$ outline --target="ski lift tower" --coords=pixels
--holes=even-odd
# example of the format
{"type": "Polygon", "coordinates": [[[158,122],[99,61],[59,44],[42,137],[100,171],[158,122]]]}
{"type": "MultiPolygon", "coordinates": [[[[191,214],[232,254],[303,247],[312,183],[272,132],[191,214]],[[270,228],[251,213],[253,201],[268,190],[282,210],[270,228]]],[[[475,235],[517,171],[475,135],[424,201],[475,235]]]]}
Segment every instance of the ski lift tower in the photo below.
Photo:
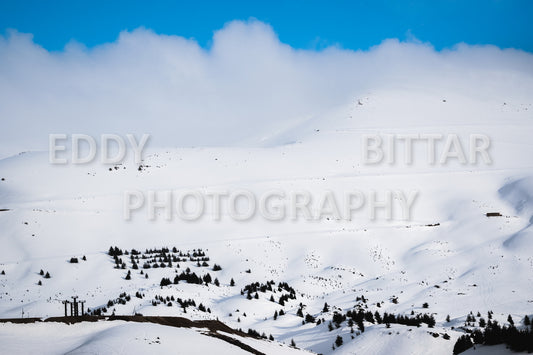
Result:
{"type": "Polygon", "coordinates": [[[67,300],[61,301],[64,305],[64,309],[65,317],[69,316],[68,315],[67,310],[68,305],[70,305],[70,316],[72,317],[76,317],[80,316],[80,304],[81,306],[81,316],[85,315],[84,308],[85,300],[78,300],[78,296],[72,296],[72,301],[67,300]]]}

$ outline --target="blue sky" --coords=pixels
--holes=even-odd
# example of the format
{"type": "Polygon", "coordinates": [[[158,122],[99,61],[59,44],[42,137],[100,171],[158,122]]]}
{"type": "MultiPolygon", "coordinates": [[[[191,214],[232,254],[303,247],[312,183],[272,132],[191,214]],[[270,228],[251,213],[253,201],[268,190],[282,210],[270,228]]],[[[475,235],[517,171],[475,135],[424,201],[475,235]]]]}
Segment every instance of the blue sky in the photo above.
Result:
{"type": "Polygon", "coordinates": [[[533,1],[521,0],[510,0],[386,1],[320,1],[308,0],[278,1],[136,1],[41,1],[1,0],[0,5],[0,30],[2,34],[9,28],[34,35],[34,41],[49,50],[60,50],[71,40],[75,40],[89,47],[116,40],[119,32],[143,26],[161,34],[173,34],[196,39],[202,47],[209,47],[213,32],[231,20],[255,18],[271,25],[282,41],[296,48],[319,49],[332,44],[349,49],[366,49],[389,37],[403,40],[413,37],[432,44],[439,50],[461,42],[472,44],[493,44],[503,48],[513,47],[533,52],[533,27],[530,22],[533,15],[533,1]]]}

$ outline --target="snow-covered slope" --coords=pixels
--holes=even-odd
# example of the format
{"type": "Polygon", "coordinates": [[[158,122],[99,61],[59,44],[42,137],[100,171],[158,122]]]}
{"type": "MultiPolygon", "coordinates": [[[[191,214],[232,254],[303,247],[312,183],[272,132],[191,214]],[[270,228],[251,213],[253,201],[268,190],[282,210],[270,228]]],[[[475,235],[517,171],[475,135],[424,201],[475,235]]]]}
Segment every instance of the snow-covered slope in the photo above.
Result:
{"type": "MultiPolygon", "coordinates": [[[[410,90],[372,92],[341,108],[264,139],[262,148],[206,148],[168,149],[151,146],[140,170],[130,159],[116,168],[102,165],[49,165],[47,152],[29,152],[0,161],[0,271],[0,316],[4,318],[25,316],[44,317],[63,314],[62,300],[76,294],[87,301],[88,308],[102,307],[125,292],[132,300],[110,306],[107,313],[186,316],[193,319],[216,318],[234,328],[254,329],[288,345],[293,338],[297,346],[319,353],[412,354],[431,353],[449,354],[469,311],[486,315],[490,309],[502,324],[510,313],[516,322],[532,312],[533,295],[533,159],[531,141],[533,130],[533,102],[514,101],[510,98],[481,98],[471,95],[410,90]],[[268,221],[258,215],[248,221],[233,221],[224,210],[220,222],[212,219],[212,210],[199,221],[165,220],[161,210],[155,221],[149,220],[146,208],[134,212],[130,222],[123,219],[124,190],[234,191],[242,188],[258,194],[274,189],[286,192],[308,190],[317,199],[329,190],[340,197],[347,191],[360,190],[366,195],[372,191],[398,190],[419,192],[410,220],[402,220],[398,212],[389,222],[382,212],[372,221],[367,207],[357,211],[349,221],[324,217],[320,221],[295,220],[268,221]],[[457,134],[467,142],[470,133],[490,136],[492,164],[427,164],[424,145],[414,145],[414,165],[405,164],[399,144],[395,164],[363,165],[361,147],[363,134],[457,134]],[[113,259],[107,253],[110,245],[125,249],[175,248],[185,252],[200,248],[210,257],[208,268],[191,261],[179,262],[181,271],[187,267],[201,275],[208,272],[219,280],[220,286],[181,283],[160,288],[160,279],[177,275],[177,266],[145,270],[149,278],[132,267],[129,256],[122,256],[127,269],[115,269],[113,259]],[[344,312],[357,304],[370,310],[397,314],[432,313],[437,321],[435,328],[365,323],[365,333],[351,333],[347,322],[329,332],[328,325],[335,309],[344,312]],[[258,292],[258,300],[240,292],[248,283],[287,282],[297,295],[282,306],[277,301],[282,292],[258,292]],[[210,313],[190,307],[185,314],[182,307],[151,303],[160,296],[192,299],[210,309],[210,313]],[[302,324],[302,318],[296,315],[299,308],[324,322],[302,324]],[[340,334],[344,344],[333,351],[332,344],[340,334]],[[274,320],[273,315],[282,308],[286,314],[274,320]],[[40,269],[51,274],[48,280],[39,275],[40,269]],[[222,266],[221,271],[212,271],[213,262],[222,266]],[[80,258],[80,263],[69,264],[70,257],[80,258]],[[356,298],[362,295],[369,300],[363,304],[356,298]],[[325,301],[332,308],[322,313],[325,301]],[[491,211],[502,216],[486,217],[491,211]],[[132,280],[125,280],[128,269],[132,280]]],[[[118,346],[129,331],[142,333],[144,325],[90,325],[90,329],[77,324],[71,338],[64,332],[63,347],[53,351],[97,351],[109,341],[118,346]]],[[[45,324],[4,326],[0,334],[5,339],[27,332],[48,336],[45,324]]],[[[172,342],[171,331],[151,324],[146,339],[160,332],[172,342]]],[[[198,334],[181,334],[192,342],[198,334]]],[[[437,155],[444,148],[437,144],[437,155]]]]}
{"type": "MultiPolygon", "coordinates": [[[[206,330],[198,330],[187,328],[176,328],[148,323],[133,323],[121,321],[111,322],[87,322],[70,325],[55,322],[49,323],[20,324],[6,323],[0,324],[0,338],[2,342],[2,352],[7,354],[24,353],[55,354],[59,353],[68,354],[111,354],[136,353],[208,354],[212,353],[223,354],[250,354],[250,352],[228,342],[209,335],[206,330]],[[20,338],[27,338],[24,342],[20,342],[20,338]]],[[[273,353],[284,354],[308,354],[310,353],[276,343],[240,337],[235,335],[227,336],[251,347],[258,352],[265,354],[273,353]]]]}

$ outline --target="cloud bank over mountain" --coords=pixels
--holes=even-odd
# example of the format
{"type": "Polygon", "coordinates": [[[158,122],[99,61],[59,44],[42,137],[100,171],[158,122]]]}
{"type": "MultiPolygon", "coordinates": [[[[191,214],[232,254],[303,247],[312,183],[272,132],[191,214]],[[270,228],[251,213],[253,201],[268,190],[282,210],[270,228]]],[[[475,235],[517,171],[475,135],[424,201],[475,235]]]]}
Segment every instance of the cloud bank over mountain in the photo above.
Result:
{"type": "Polygon", "coordinates": [[[153,146],[193,146],[259,144],[264,136],[291,128],[308,119],[326,112],[372,90],[389,89],[416,89],[452,92],[483,99],[520,100],[533,94],[533,54],[518,50],[460,44],[451,49],[436,51],[431,45],[414,40],[407,42],[389,39],[367,51],[355,51],[332,47],[321,50],[298,50],[280,42],[274,30],[267,24],[252,20],[247,22],[233,21],[215,33],[209,49],[200,47],[195,40],[176,36],[160,35],[143,28],[121,33],[116,41],[88,49],[79,43],[71,42],[61,52],[49,52],[33,42],[31,35],[11,31],[0,37],[0,117],[2,123],[0,157],[26,150],[42,150],[47,148],[49,133],[82,133],[96,135],[104,133],[151,133],[153,146]]]}

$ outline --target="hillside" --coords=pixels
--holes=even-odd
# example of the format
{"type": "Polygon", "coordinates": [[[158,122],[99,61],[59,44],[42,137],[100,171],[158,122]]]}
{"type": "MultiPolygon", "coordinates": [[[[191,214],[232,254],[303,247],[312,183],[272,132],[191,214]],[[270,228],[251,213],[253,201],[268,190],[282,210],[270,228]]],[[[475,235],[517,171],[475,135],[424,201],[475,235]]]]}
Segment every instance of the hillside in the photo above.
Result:
{"type": "MultiPolygon", "coordinates": [[[[217,319],[235,329],[251,329],[288,345],[293,339],[297,347],[321,354],[368,354],[413,353],[452,354],[455,341],[465,332],[467,319],[472,311],[476,323],[491,310],[493,319],[506,325],[509,314],[520,327],[526,315],[533,315],[533,161],[531,137],[533,133],[533,102],[505,97],[493,97],[413,90],[372,91],[341,107],[303,121],[296,126],[267,135],[254,147],[149,148],[140,168],[129,155],[124,164],[49,165],[48,152],[28,152],[0,160],[0,271],[0,318],[63,316],[63,301],[75,295],[86,301],[86,307],[106,315],[178,316],[193,319],[217,319]],[[192,191],[203,193],[247,190],[258,196],[275,189],[289,195],[300,190],[312,194],[311,212],[319,211],[319,200],[329,191],[340,199],[349,191],[360,191],[368,202],[345,220],[326,214],[312,221],[301,218],[270,221],[258,214],[246,221],[234,221],[223,207],[218,221],[210,204],[199,221],[177,219],[175,208],[169,221],[161,208],[151,221],[147,206],[133,211],[131,220],[124,220],[124,192],[173,191],[173,196],[192,191]],[[447,164],[427,164],[425,145],[414,143],[413,164],[406,164],[402,144],[397,142],[395,163],[364,165],[361,144],[364,134],[429,134],[457,135],[468,144],[471,133],[489,136],[491,163],[462,164],[451,158],[447,164]],[[388,191],[419,192],[408,219],[403,218],[397,194],[390,221],[381,208],[373,220],[368,200],[373,190],[381,200],[388,191]],[[355,311],[410,316],[433,316],[435,325],[424,321],[415,326],[362,319],[363,327],[342,320],[336,324],[333,317],[355,311]],[[210,274],[210,281],[189,282],[188,273],[200,277],[210,274]],[[108,249],[116,246],[120,252],[115,256],[108,249]],[[170,279],[170,285],[160,286],[163,278],[170,279]],[[339,335],[343,345],[332,346],[339,335]]],[[[74,325],[54,324],[0,325],[0,336],[7,352],[40,350],[41,339],[54,339],[49,352],[75,353],[104,351],[107,346],[124,351],[170,351],[178,346],[207,351],[234,353],[235,349],[215,338],[206,343],[200,331],[117,321],[74,325]],[[39,337],[19,348],[15,340],[27,331],[39,337]]],[[[254,340],[267,353],[292,352],[290,347],[254,340]]],[[[436,146],[436,156],[443,152],[443,142],[436,146]]]]}

